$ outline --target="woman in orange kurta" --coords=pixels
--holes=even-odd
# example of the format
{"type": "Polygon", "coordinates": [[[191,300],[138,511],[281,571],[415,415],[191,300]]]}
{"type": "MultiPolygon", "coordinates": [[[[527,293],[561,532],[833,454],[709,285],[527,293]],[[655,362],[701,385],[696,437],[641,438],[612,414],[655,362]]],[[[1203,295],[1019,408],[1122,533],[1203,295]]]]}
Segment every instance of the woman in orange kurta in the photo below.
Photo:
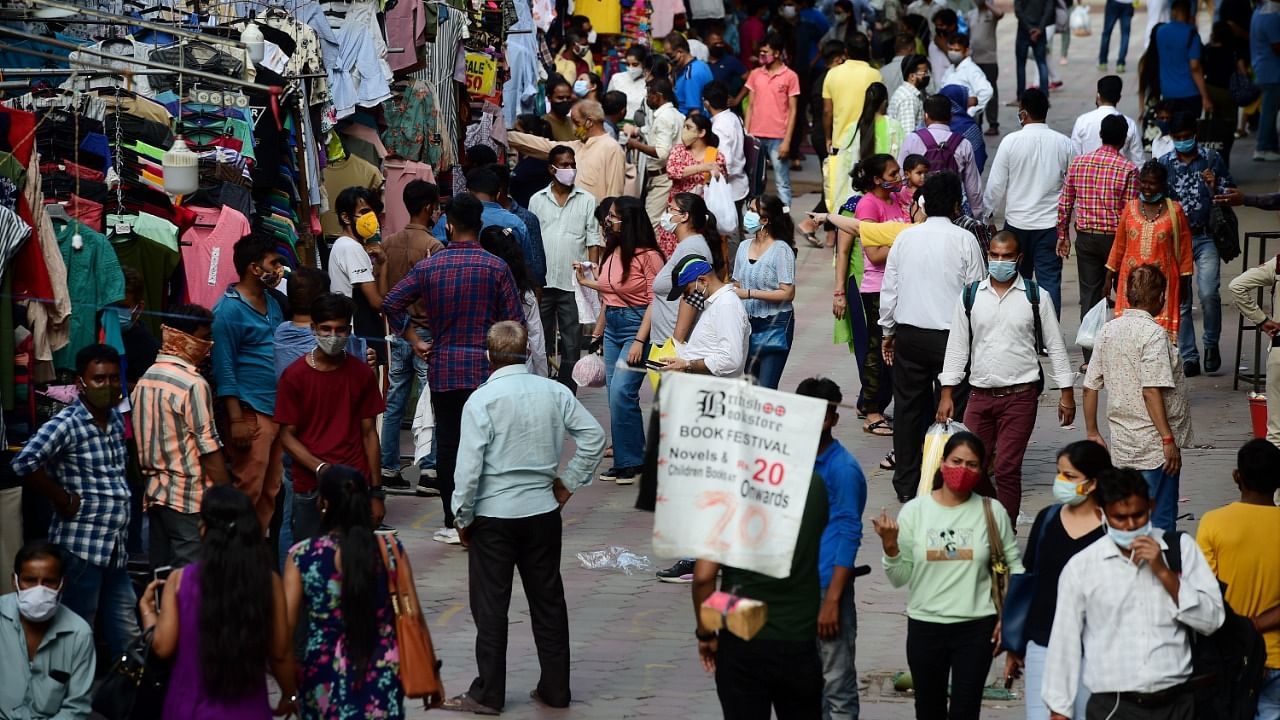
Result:
{"type": "Polygon", "coordinates": [[[1139,197],[1129,201],[1121,214],[1112,248],[1106,264],[1108,275],[1104,287],[1110,287],[1113,278],[1117,276],[1115,312],[1117,316],[1128,306],[1126,295],[1128,276],[1134,268],[1149,264],[1156,266],[1170,279],[1177,277],[1180,281],[1168,283],[1164,307],[1153,319],[1176,338],[1180,317],[1180,299],[1187,281],[1193,273],[1193,250],[1189,224],[1180,204],[1165,197],[1167,177],[1164,166],[1153,162],[1144,165],[1138,183],[1139,197]]]}
{"type": "MultiPolygon", "coordinates": [[[[710,120],[704,115],[691,115],[685,121],[682,131],[680,143],[673,145],[666,166],[666,171],[672,182],[668,203],[678,194],[689,192],[701,195],[705,184],[709,182],[713,175],[722,177],[726,175],[726,159],[718,150],[719,141],[712,129],[710,120]]],[[[679,241],[674,232],[659,225],[657,236],[659,247],[666,256],[670,257],[679,241]]]]}

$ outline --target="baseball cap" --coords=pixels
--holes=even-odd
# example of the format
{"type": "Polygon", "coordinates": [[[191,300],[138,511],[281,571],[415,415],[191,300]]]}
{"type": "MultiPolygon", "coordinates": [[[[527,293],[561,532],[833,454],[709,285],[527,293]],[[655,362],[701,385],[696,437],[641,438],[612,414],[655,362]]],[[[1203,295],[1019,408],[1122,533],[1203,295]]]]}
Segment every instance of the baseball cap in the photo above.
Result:
{"type": "Polygon", "coordinates": [[[672,280],[672,288],[667,297],[667,301],[675,301],[681,296],[685,287],[700,277],[713,271],[711,263],[705,258],[699,255],[691,255],[682,259],[673,267],[671,276],[672,280]]]}

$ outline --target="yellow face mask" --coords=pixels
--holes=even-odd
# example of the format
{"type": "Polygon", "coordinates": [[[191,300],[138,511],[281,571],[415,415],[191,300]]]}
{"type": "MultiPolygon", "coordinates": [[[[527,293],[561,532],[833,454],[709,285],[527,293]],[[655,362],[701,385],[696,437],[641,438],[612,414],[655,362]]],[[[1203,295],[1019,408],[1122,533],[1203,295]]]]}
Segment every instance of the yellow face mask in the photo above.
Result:
{"type": "Polygon", "coordinates": [[[361,240],[365,240],[374,236],[379,230],[379,224],[377,216],[375,212],[369,211],[357,217],[354,227],[356,232],[361,240]]]}

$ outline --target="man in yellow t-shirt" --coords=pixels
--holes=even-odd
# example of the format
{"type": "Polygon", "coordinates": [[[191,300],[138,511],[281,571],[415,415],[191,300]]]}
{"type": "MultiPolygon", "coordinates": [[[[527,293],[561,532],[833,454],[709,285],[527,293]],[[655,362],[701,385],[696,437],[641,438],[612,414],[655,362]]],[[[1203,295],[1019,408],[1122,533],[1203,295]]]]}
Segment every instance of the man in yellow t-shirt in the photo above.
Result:
{"type": "Polygon", "coordinates": [[[1235,613],[1253,620],[1255,626],[1263,635],[1267,650],[1266,673],[1259,699],[1258,718],[1276,717],[1280,710],[1280,507],[1275,506],[1275,494],[1280,485],[1274,470],[1280,466],[1280,449],[1265,440],[1253,439],[1239,450],[1233,477],[1240,490],[1240,500],[1205,514],[1200,522],[1197,540],[1217,578],[1227,586],[1223,597],[1235,613]]]}
{"type": "Polygon", "coordinates": [[[822,86],[823,118],[826,141],[829,151],[835,154],[836,145],[857,121],[861,115],[867,88],[874,82],[882,82],[880,71],[870,66],[869,46],[865,43],[858,42],[848,45],[848,60],[828,71],[822,86]]]}

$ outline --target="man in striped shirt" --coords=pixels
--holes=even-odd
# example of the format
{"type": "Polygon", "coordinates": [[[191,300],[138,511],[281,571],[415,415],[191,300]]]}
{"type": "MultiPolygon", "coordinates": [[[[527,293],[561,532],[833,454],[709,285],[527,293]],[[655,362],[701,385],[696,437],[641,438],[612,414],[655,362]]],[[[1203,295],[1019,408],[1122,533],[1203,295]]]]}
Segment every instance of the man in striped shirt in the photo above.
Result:
{"type": "MultiPolygon", "coordinates": [[[[1080,286],[1081,318],[1103,298],[1106,265],[1120,216],[1128,202],[1136,196],[1136,166],[1121,153],[1129,129],[1124,115],[1114,114],[1102,119],[1100,131],[1102,145],[1096,150],[1074,158],[1069,165],[1059,198],[1057,218],[1057,254],[1066,259],[1070,254],[1070,225],[1073,212],[1075,216],[1077,263],[1080,286]]],[[[1085,349],[1086,363],[1092,351],[1085,349]]]]}
{"type": "Polygon", "coordinates": [[[150,557],[154,566],[189,564],[196,559],[200,548],[199,511],[205,487],[228,483],[228,474],[221,452],[221,442],[214,425],[213,396],[209,385],[197,369],[212,351],[212,312],[198,304],[173,307],[162,328],[162,348],[156,361],[139,380],[132,395],[132,424],[138,447],[139,460],[146,483],[144,503],[150,519],[150,557]]]}

